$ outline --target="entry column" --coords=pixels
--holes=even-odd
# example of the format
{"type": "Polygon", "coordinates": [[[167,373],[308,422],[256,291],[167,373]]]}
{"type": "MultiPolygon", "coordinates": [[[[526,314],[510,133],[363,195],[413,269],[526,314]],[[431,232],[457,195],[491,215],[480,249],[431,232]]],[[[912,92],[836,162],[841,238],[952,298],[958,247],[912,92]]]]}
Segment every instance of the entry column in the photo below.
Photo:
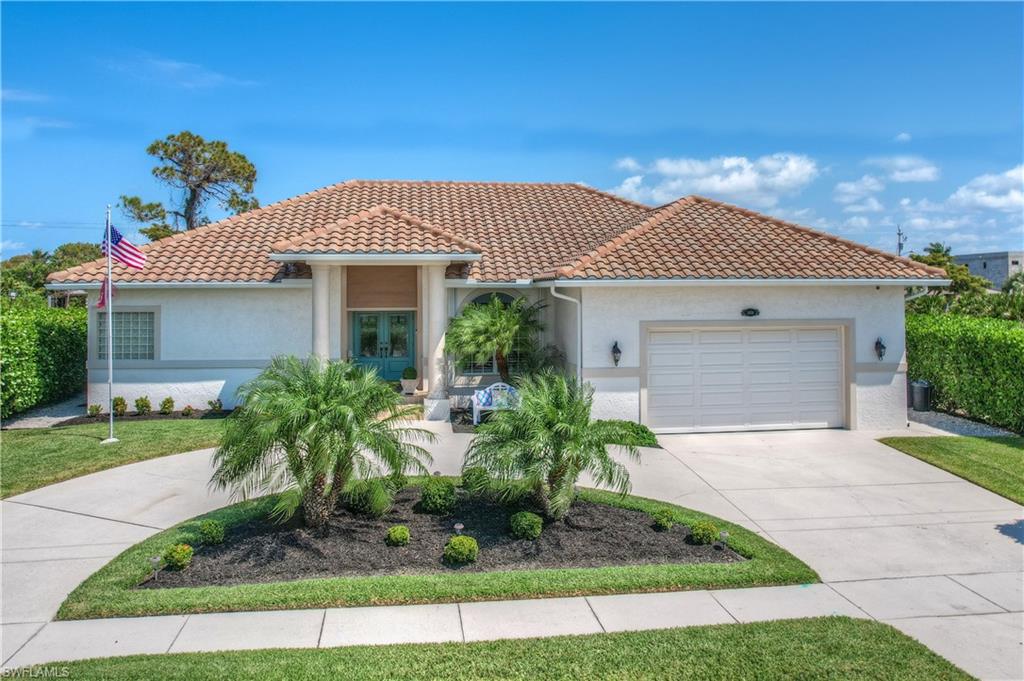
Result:
{"type": "Polygon", "coordinates": [[[326,265],[312,265],[312,354],[325,361],[329,357],[330,345],[330,316],[329,312],[330,292],[330,268],[326,265]]]}
{"type": "Polygon", "coordinates": [[[424,415],[429,420],[446,420],[449,415],[449,410],[444,362],[444,342],[447,319],[445,307],[445,265],[431,265],[425,267],[425,278],[427,317],[427,342],[426,355],[427,361],[426,372],[428,381],[429,395],[424,404],[424,415]]]}

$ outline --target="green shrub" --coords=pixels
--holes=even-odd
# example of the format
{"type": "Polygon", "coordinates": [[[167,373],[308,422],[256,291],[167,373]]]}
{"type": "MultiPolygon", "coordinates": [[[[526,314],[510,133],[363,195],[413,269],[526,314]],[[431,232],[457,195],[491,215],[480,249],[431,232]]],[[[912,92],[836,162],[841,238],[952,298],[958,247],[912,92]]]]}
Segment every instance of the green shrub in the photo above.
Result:
{"type": "Polygon", "coordinates": [[[190,565],[193,557],[194,550],[189,544],[177,544],[168,547],[163,554],[163,559],[165,564],[169,569],[176,570],[183,570],[190,565]]]}
{"type": "Polygon", "coordinates": [[[403,546],[409,543],[411,536],[410,532],[407,526],[401,525],[396,525],[389,528],[386,538],[386,544],[393,546],[403,546]]]}
{"type": "Polygon", "coordinates": [[[473,466],[463,470],[461,477],[461,487],[471,494],[481,494],[487,491],[492,482],[490,474],[485,468],[478,466],[473,466]]]}
{"type": "Polygon", "coordinates": [[[99,417],[102,412],[102,405],[96,404],[90,404],[87,409],[87,412],[90,417],[99,417]]]}
{"type": "Polygon", "coordinates": [[[114,415],[118,417],[126,416],[127,411],[127,402],[125,398],[120,396],[115,396],[112,400],[112,407],[114,415]]]}
{"type": "Polygon", "coordinates": [[[670,510],[666,509],[662,509],[652,513],[651,516],[656,528],[661,531],[666,531],[671,529],[676,523],[676,515],[670,510]]]}
{"type": "Polygon", "coordinates": [[[374,478],[353,482],[344,493],[344,502],[349,509],[359,514],[374,518],[383,517],[393,506],[393,490],[388,481],[380,478],[374,478]]]}
{"type": "Polygon", "coordinates": [[[613,419],[608,419],[601,422],[616,424],[629,435],[623,441],[615,443],[626,446],[630,445],[640,447],[657,447],[659,446],[655,435],[647,426],[633,421],[613,419]]]}
{"type": "Polygon", "coordinates": [[[413,366],[409,366],[402,370],[401,378],[405,380],[413,380],[418,377],[417,370],[413,366]]]}
{"type": "Polygon", "coordinates": [[[479,551],[478,542],[472,537],[463,535],[459,535],[451,538],[444,548],[443,555],[445,562],[454,565],[464,564],[476,561],[479,551]]]}
{"type": "Polygon", "coordinates": [[[46,404],[75,394],[84,388],[86,381],[87,331],[87,310],[83,308],[62,308],[6,306],[0,316],[0,415],[4,418],[42,404],[46,404]]]}
{"type": "Polygon", "coordinates": [[[137,415],[148,415],[152,410],[151,404],[148,396],[141,396],[134,401],[135,408],[137,415]]]}
{"type": "Polygon", "coordinates": [[[186,405],[181,411],[182,416],[187,418],[193,416],[194,412],[194,408],[190,405],[186,405]]]}
{"type": "Polygon", "coordinates": [[[223,411],[223,404],[221,399],[215,398],[207,402],[210,411],[215,413],[219,413],[223,411]]]}
{"type": "Polygon", "coordinates": [[[440,515],[445,515],[453,512],[456,502],[456,492],[454,483],[450,479],[439,477],[431,477],[422,486],[420,506],[421,510],[425,512],[440,515]]]}
{"type": "Polygon", "coordinates": [[[715,524],[709,521],[697,521],[690,529],[690,536],[693,542],[699,544],[711,544],[718,540],[719,536],[719,531],[715,524]]]}
{"type": "Polygon", "coordinates": [[[222,522],[212,519],[208,519],[201,522],[199,528],[199,535],[203,544],[212,545],[224,543],[225,535],[225,527],[222,522]]]}
{"type": "Polygon", "coordinates": [[[1012,321],[942,314],[938,315],[908,315],[906,319],[908,374],[911,379],[925,379],[933,383],[933,406],[946,411],[960,411],[974,419],[1024,433],[1024,325],[1012,321]]]}
{"type": "Polygon", "coordinates": [[[510,519],[510,526],[512,534],[518,538],[531,540],[535,540],[541,535],[543,528],[543,519],[537,514],[527,511],[521,511],[512,515],[510,519]]]}
{"type": "Polygon", "coordinates": [[[159,410],[161,414],[166,415],[173,413],[175,404],[173,398],[167,397],[161,401],[159,410]]]}
{"type": "Polygon", "coordinates": [[[388,484],[393,492],[396,493],[404,488],[408,486],[408,477],[398,470],[390,475],[387,479],[388,484]]]}

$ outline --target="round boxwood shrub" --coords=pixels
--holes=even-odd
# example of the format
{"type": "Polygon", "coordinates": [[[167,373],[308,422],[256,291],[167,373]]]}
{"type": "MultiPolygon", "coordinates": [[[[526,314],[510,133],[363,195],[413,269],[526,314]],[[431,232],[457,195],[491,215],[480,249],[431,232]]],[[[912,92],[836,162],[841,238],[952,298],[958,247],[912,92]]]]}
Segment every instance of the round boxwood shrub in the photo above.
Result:
{"type": "Polygon", "coordinates": [[[537,514],[527,511],[521,511],[512,515],[510,519],[510,527],[513,535],[518,538],[531,540],[535,540],[541,535],[543,528],[543,519],[537,514]]]}
{"type": "Polygon", "coordinates": [[[668,509],[661,509],[654,512],[651,515],[655,528],[661,531],[666,531],[671,529],[676,523],[676,518],[674,513],[668,509]]]}
{"type": "Polygon", "coordinates": [[[127,402],[125,398],[120,396],[115,396],[112,401],[112,407],[115,417],[123,417],[127,412],[127,402]]]}
{"type": "Polygon", "coordinates": [[[136,413],[141,416],[150,414],[152,410],[151,403],[148,396],[141,396],[135,400],[134,404],[135,404],[136,413]]]}
{"type": "Polygon", "coordinates": [[[487,490],[491,483],[491,476],[485,468],[478,466],[473,466],[463,470],[461,477],[461,487],[471,494],[480,494],[487,490]]]}
{"type": "Polygon", "coordinates": [[[719,535],[718,529],[715,524],[709,521],[697,521],[691,528],[690,535],[694,543],[701,544],[712,544],[718,539],[719,535]]]}
{"type": "Polygon", "coordinates": [[[444,559],[448,564],[459,565],[476,561],[479,551],[478,543],[475,538],[465,535],[453,536],[446,545],[443,553],[444,559]]]}
{"type": "Polygon", "coordinates": [[[169,415],[173,413],[175,405],[174,401],[172,397],[167,397],[160,402],[159,410],[161,414],[165,415],[169,415]]]}
{"type": "Polygon", "coordinates": [[[445,515],[453,512],[456,502],[456,491],[454,483],[447,478],[431,477],[423,485],[421,495],[420,507],[424,512],[441,515],[445,515]]]}
{"type": "Polygon", "coordinates": [[[403,546],[409,543],[411,536],[409,528],[403,525],[396,525],[389,528],[386,538],[386,544],[393,546],[403,546]]]}
{"type": "Polygon", "coordinates": [[[225,528],[222,522],[212,519],[208,519],[201,522],[199,528],[199,533],[202,543],[209,545],[222,544],[225,537],[225,528]]]}
{"type": "Polygon", "coordinates": [[[194,413],[194,408],[190,405],[186,405],[181,411],[181,415],[186,418],[192,417],[194,413]]]}
{"type": "Polygon", "coordinates": [[[187,544],[178,544],[167,547],[163,555],[163,559],[168,569],[177,570],[183,570],[191,564],[194,552],[192,547],[187,544]]]}

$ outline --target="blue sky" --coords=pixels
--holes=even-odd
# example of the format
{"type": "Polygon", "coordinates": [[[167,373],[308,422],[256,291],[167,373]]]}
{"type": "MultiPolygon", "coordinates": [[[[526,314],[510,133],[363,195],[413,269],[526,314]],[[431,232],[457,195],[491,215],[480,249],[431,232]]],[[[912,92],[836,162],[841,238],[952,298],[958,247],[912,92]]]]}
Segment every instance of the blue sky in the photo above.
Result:
{"type": "MultiPolygon", "coordinates": [[[[104,207],[125,193],[163,201],[169,196],[148,174],[153,163],[143,150],[153,140],[184,129],[225,141],[248,156],[259,169],[256,195],[266,204],[351,177],[581,182],[655,205],[692,192],[713,196],[894,251],[896,224],[904,226],[912,250],[941,239],[960,252],[1024,248],[1024,109],[1022,105],[1024,4],[661,4],[381,5],[359,4],[2,4],[3,257],[72,240],[98,240],[104,207]]],[[[137,227],[116,216],[128,234],[137,227]]]]}

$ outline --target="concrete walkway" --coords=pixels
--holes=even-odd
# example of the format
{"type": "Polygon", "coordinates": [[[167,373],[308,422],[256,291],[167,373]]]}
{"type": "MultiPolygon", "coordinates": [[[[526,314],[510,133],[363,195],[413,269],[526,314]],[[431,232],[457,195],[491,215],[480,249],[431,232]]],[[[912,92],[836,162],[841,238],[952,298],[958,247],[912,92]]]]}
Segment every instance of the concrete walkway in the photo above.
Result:
{"type": "Polygon", "coordinates": [[[83,392],[59,402],[39,407],[2,421],[2,428],[9,429],[44,428],[53,426],[72,418],[85,415],[87,410],[86,396],[83,392]]]}
{"type": "MultiPolygon", "coordinates": [[[[665,449],[644,450],[642,463],[631,466],[634,493],[702,510],[741,524],[783,546],[815,568],[827,583],[813,586],[442,605],[219,614],[48,623],[69,589],[123,548],[181,520],[227,503],[226,498],[206,495],[209,451],[143,462],[37,490],[3,502],[3,655],[6,667],[53,660],[147,652],[293,646],[301,647],[538,636],[810,616],[838,613],[884,620],[910,634],[974,675],[994,679],[1024,679],[1022,658],[1024,542],[1021,506],[873,441],[882,434],[842,431],[661,436],[665,449]]],[[[431,423],[441,436],[433,469],[456,474],[468,438],[431,423]]],[[[934,434],[929,428],[915,425],[911,433],[934,434]]]]}

